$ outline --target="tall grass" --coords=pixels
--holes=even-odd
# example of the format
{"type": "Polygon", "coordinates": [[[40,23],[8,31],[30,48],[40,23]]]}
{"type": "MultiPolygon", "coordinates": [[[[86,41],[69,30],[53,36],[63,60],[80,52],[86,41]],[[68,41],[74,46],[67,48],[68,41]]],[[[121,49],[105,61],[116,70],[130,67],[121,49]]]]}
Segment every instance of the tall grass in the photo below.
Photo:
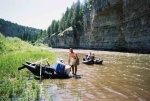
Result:
{"type": "Polygon", "coordinates": [[[0,101],[5,101],[16,100],[20,101],[21,100],[38,100],[39,92],[39,86],[36,80],[29,81],[28,78],[30,72],[26,69],[19,71],[18,72],[18,67],[22,66],[22,63],[24,63],[27,61],[33,62],[41,59],[41,57],[44,58],[49,58],[50,65],[54,63],[56,59],[57,53],[53,52],[45,51],[31,45],[26,42],[21,41],[20,39],[14,38],[6,38],[0,34],[0,75],[0,101]]]}
{"type": "Polygon", "coordinates": [[[32,47],[34,46],[30,44],[26,42],[25,42],[20,39],[16,37],[12,38],[13,37],[4,37],[0,32],[0,55],[6,53],[14,51],[15,51],[30,50],[36,47],[32,47]]]}

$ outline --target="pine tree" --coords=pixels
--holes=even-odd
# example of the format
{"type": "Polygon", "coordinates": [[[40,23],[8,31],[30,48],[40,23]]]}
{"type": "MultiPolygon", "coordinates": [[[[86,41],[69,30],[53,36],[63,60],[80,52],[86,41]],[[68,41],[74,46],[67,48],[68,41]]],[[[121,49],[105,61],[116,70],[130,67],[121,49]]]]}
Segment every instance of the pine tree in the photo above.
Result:
{"type": "Polygon", "coordinates": [[[53,20],[51,24],[48,28],[47,31],[49,36],[50,35],[54,33],[62,31],[71,26],[73,26],[77,28],[80,28],[82,31],[83,27],[83,12],[85,8],[88,5],[87,0],[84,1],[84,5],[81,5],[80,0],[76,1],[78,2],[72,4],[71,8],[66,7],[68,8],[66,9],[65,13],[62,14],[62,19],[61,17],[60,21],[53,20]]]}
{"type": "Polygon", "coordinates": [[[48,37],[50,37],[51,33],[52,35],[51,30],[51,26],[49,26],[47,30],[48,37]]]}

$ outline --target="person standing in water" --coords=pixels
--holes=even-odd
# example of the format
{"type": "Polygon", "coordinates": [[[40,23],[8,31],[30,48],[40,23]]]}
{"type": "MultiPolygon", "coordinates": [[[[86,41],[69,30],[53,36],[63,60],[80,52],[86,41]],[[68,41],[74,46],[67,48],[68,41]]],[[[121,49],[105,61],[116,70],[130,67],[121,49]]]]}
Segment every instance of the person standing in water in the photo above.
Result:
{"type": "Polygon", "coordinates": [[[77,71],[77,66],[79,61],[78,58],[77,54],[74,52],[72,48],[70,48],[70,50],[68,51],[70,51],[68,55],[68,64],[71,66],[72,70],[72,74],[75,75],[76,75],[77,71]]]}

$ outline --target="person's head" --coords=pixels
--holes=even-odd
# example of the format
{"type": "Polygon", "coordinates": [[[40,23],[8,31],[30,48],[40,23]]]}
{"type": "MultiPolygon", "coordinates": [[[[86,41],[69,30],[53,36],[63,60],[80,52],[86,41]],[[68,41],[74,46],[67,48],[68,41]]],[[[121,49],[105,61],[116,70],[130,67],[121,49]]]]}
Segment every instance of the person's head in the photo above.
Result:
{"type": "Polygon", "coordinates": [[[73,53],[73,49],[71,48],[70,47],[70,52],[73,53]]]}

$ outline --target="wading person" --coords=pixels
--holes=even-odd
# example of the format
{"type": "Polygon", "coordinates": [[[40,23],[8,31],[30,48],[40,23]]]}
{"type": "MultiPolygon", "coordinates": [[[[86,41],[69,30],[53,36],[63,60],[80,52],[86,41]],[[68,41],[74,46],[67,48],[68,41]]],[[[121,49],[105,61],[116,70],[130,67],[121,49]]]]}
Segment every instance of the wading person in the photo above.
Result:
{"type": "Polygon", "coordinates": [[[72,74],[75,75],[76,75],[77,71],[77,65],[79,64],[79,60],[77,55],[73,50],[71,47],[70,50],[68,51],[70,51],[68,55],[68,64],[71,66],[72,70],[72,74]]]}

